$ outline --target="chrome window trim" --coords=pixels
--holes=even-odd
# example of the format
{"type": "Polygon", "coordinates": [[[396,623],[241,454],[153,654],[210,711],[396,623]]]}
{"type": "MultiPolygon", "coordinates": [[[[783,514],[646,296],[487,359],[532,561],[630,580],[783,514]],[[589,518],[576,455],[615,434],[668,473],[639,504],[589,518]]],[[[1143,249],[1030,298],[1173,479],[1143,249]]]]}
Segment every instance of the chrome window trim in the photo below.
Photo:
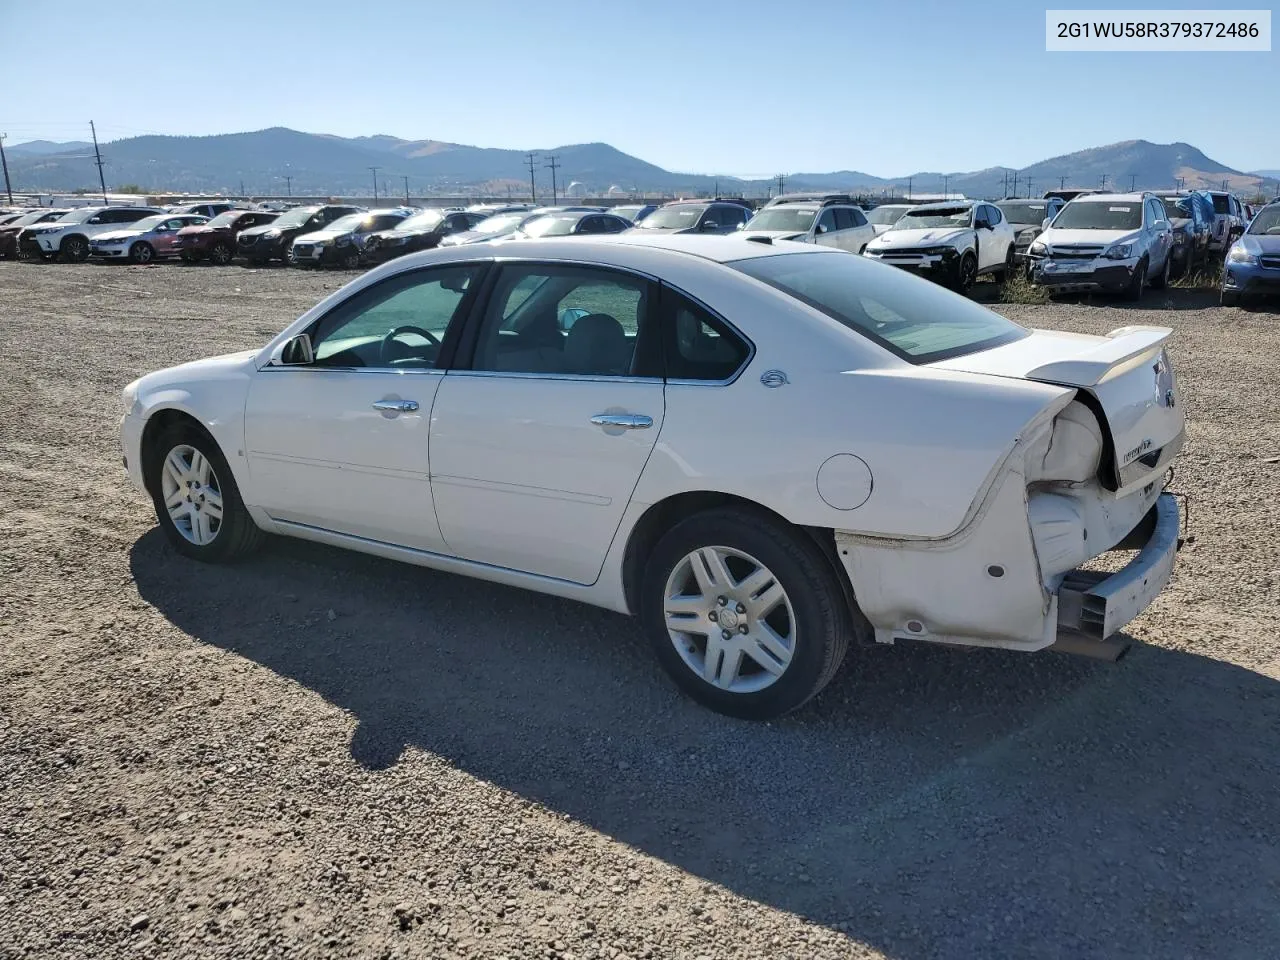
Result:
{"type": "Polygon", "coordinates": [[[458,369],[446,371],[448,376],[540,380],[556,380],[590,382],[616,382],[662,384],[668,381],[658,377],[641,377],[625,375],[612,375],[545,373],[512,371],[497,371],[458,369]]]}
{"type": "Polygon", "coordinates": [[[369,375],[373,374],[399,376],[444,375],[447,371],[437,368],[413,368],[399,369],[387,367],[362,367],[326,366],[311,364],[268,364],[261,368],[259,372],[278,371],[333,372],[353,373],[369,375]]]}

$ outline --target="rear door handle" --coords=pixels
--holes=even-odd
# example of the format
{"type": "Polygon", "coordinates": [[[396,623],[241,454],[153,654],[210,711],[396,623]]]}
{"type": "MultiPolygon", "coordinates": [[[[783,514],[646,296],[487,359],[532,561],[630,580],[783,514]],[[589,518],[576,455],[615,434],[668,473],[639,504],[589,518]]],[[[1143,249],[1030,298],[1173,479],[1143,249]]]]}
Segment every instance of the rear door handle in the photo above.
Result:
{"type": "Polygon", "coordinates": [[[646,415],[630,414],[597,414],[591,418],[591,423],[603,427],[614,427],[626,429],[643,429],[650,428],[653,424],[652,418],[646,415]]]}
{"type": "Polygon", "coordinates": [[[373,409],[382,412],[393,412],[397,413],[418,411],[419,407],[418,402],[413,400],[380,400],[372,403],[373,409]]]}

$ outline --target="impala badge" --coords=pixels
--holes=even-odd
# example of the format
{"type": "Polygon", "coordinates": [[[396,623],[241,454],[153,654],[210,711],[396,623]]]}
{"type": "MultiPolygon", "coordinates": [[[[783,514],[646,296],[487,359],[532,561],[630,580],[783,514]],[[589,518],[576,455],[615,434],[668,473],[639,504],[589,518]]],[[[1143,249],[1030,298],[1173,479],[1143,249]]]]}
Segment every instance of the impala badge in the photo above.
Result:
{"type": "Polygon", "coordinates": [[[767,387],[771,388],[775,388],[789,383],[787,376],[783,370],[771,369],[764,372],[760,378],[760,382],[767,387]]]}

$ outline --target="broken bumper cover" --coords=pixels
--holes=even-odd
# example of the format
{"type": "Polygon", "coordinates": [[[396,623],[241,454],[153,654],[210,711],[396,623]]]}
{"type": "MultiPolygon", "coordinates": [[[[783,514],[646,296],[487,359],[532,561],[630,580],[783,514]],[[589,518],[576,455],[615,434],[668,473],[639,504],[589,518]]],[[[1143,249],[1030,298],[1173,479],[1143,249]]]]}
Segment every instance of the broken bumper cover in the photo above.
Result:
{"type": "Polygon", "coordinates": [[[1058,591],[1058,630],[1069,630],[1097,640],[1104,640],[1124,627],[1148,607],[1169,582],[1180,543],[1180,518],[1176,498],[1171,494],[1161,494],[1153,508],[1155,520],[1151,535],[1134,558],[1119,571],[1112,573],[1078,570],[1066,574],[1058,591]]]}

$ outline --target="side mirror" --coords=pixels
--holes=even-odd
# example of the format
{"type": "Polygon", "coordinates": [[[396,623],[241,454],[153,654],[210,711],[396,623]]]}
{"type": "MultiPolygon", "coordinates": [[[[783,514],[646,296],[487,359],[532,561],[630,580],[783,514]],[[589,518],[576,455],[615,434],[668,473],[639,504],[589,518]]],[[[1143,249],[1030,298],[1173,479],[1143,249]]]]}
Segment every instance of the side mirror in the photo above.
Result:
{"type": "Polygon", "coordinates": [[[278,357],[272,361],[279,365],[308,365],[314,363],[314,355],[313,346],[309,334],[303,333],[295,336],[284,342],[279,351],[278,357]]]}
{"type": "Polygon", "coordinates": [[[815,233],[819,235],[827,233],[829,228],[823,224],[819,224],[815,229],[815,233]]]}
{"type": "Polygon", "coordinates": [[[699,229],[703,232],[715,232],[721,230],[721,225],[716,221],[704,221],[699,229]]]}

